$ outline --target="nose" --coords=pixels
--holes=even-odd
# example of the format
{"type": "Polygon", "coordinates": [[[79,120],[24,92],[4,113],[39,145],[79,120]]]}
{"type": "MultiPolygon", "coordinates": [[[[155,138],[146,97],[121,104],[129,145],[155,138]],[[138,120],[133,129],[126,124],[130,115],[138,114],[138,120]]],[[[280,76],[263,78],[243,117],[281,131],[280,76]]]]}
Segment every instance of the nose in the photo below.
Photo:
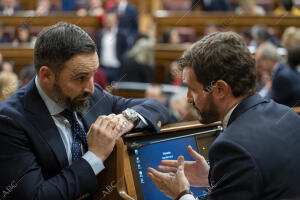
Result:
{"type": "Polygon", "coordinates": [[[84,89],[85,92],[92,94],[94,93],[94,78],[92,75],[89,80],[88,80],[86,85],[84,89]]]}
{"type": "Polygon", "coordinates": [[[187,94],[187,102],[190,103],[194,103],[193,97],[191,93],[190,89],[188,89],[187,94]]]}

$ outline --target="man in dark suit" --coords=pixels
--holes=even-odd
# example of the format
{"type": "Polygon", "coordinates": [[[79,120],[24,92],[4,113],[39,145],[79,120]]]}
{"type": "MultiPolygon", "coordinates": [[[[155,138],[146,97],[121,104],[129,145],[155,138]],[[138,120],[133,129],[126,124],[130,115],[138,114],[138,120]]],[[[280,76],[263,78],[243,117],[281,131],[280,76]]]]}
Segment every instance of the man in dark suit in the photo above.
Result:
{"type": "Polygon", "coordinates": [[[227,0],[193,0],[191,8],[192,8],[192,11],[197,5],[201,5],[203,11],[230,11],[230,5],[227,0]]]}
{"type": "Polygon", "coordinates": [[[17,5],[16,0],[3,0],[2,3],[2,5],[0,7],[0,11],[1,11],[3,15],[7,15],[10,16],[16,14],[14,13],[21,10],[17,5]]]}
{"type": "Polygon", "coordinates": [[[104,91],[100,86],[93,83],[93,77],[99,65],[95,42],[83,30],[76,26],[68,23],[59,23],[45,29],[39,34],[34,51],[34,63],[38,76],[0,105],[0,183],[1,199],[36,199],[51,200],[84,198],[89,197],[97,190],[97,181],[96,177],[104,168],[103,163],[109,155],[120,136],[134,128],[148,128],[156,131],[160,130],[160,124],[165,124],[170,118],[165,107],[156,101],[141,99],[126,99],[112,95],[104,91]]]}
{"type": "Polygon", "coordinates": [[[117,7],[119,19],[119,28],[123,31],[125,32],[127,39],[127,43],[128,43],[130,47],[132,47],[135,41],[138,34],[138,16],[137,11],[135,6],[127,2],[127,0],[116,0],[117,7]]]}
{"type": "Polygon", "coordinates": [[[210,191],[208,199],[215,200],[223,199],[227,200],[255,200],[259,199],[270,200],[296,198],[300,197],[299,182],[300,176],[298,155],[300,151],[300,117],[288,107],[263,98],[256,93],[256,77],[255,62],[241,36],[232,32],[225,32],[212,34],[203,38],[184,53],[179,62],[183,69],[183,80],[188,85],[187,100],[194,105],[201,117],[201,122],[210,123],[218,120],[222,120],[224,130],[211,146],[209,152],[210,167],[204,158],[188,146],[189,153],[194,157],[195,161],[184,162],[184,158],[180,156],[177,160],[162,161],[162,166],[157,167],[162,171],[177,172],[175,173],[162,173],[149,167],[149,175],[160,190],[170,197],[182,200],[195,200],[189,191],[190,186],[210,186],[210,191]]]}
{"type": "Polygon", "coordinates": [[[122,58],[128,49],[127,37],[123,31],[118,27],[118,21],[117,14],[113,9],[105,14],[104,19],[104,28],[99,31],[97,35],[97,46],[100,64],[106,74],[107,78],[109,82],[118,81],[118,74],[122,58]]]}
{"type": "MultiPolygon", "coordinates": [[[[286,105],[290,107],[300,106],[300,74],[295,70],[284,64],[280,63],[280,56],[277,52],[277,48],[269,43],[263,43],[258,49],[256,53],[256,57],[257,67],[259,74],[270,76],[270,83],[269,89],[266,89],[266,98],[272,99],[278,103],[286,105]]],[[[269,84],[266,82],[266,86],[269,84]]],[[[269,87],[264,87],[264,89],[269,87]]]]}

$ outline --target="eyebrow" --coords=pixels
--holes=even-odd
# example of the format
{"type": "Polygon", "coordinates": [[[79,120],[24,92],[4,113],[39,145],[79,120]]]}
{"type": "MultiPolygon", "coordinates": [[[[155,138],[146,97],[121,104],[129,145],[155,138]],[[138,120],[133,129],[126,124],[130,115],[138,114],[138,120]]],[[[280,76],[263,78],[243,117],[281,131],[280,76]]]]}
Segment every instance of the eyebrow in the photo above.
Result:
{"type": "Polygon", "coordinates": [[[71,77],[72,76],[74,78],[82,76],[87,76],[91,74],[92,73],[97,73],[95,72],[99,69],[98,68],[92,71],[87,72],[83,72],[77,73],[77,71],[72,71],[71,77]]]}

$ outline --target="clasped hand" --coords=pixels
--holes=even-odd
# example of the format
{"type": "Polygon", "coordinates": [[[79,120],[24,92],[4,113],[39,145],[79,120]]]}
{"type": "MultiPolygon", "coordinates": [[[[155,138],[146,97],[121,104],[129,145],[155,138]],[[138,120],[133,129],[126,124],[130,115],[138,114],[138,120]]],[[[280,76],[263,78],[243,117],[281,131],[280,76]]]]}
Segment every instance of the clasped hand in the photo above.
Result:
{"type": "Polygon", "coordinates": [[[90,129],[87,134],[88,145],[89,151],[93,152],[96,156],[97,156],[104,162],[108,156],[109,156],[113,149],[115,145],[117,140],[124,134],[131,130],[134,127],[133,122],[129,121],[121,114],[117,115],[113,114],[111,114],[107,116],[99,116],[95,122],[91,125],[90,129]]]}

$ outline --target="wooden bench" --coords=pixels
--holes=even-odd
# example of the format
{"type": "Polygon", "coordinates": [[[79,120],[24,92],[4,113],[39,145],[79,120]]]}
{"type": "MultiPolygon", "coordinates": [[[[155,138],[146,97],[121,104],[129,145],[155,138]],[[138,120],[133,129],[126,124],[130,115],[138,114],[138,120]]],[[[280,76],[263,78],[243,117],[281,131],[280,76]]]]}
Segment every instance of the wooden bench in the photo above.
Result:
{"type": "Polygon", "coordinates": [[[203,35],[204,26],[209,23],[214,23],[218,24],[221,28],[225,29],[229,28],[233,29],[237,31],[244,27],[250,27],[256,24],[264,24],[277,30],[280,36],[287,27],[292,26],[300,27],[300,17],[290,16],[279,16],[269,15],[265,16],[241,15],[237,15],[233,13],[227,12],[214,12],[216,13],[208,12],[199,12],[195,11],[193,12],[185,11],[187,12],[173,11],[164,11],[160,10],[155,13],[156,31],[157,35],[157,41],[160,41],[164,30],[171,27],[190,27],[194,28],[198,36],[199,37],[203,35]]]}

